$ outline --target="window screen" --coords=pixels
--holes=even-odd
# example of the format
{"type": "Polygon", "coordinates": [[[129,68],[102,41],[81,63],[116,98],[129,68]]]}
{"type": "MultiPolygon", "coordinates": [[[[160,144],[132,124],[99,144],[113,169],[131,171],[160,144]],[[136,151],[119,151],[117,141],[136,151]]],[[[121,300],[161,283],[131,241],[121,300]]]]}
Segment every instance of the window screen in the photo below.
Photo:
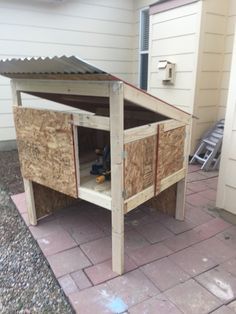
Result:
{"type": "Polygon", "coordinates": [[[149,43],[149,10],[147,9],[142,9],[140,15],[140,59],[139,57],[140,63],[140,69],[139,74],[140,72],[139,83],[141,89],[147,90],[148,84],[148,63],[149,43]]]}

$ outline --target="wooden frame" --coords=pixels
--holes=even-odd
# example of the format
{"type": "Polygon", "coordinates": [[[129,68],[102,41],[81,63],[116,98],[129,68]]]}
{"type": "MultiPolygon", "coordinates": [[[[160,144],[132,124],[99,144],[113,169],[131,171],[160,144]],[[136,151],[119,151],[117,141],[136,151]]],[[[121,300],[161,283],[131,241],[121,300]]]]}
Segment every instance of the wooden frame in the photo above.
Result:
{"type": "MultiPolygon", "coordinates": [[[[73,152],[71,168],[76,184],[76,193],[70,193],[66,190],[60,190],[57,184],[52,184],[46,181],[42,182],[35,176],[29,177],[23,172],[27,205],[30,223],[36,225],[38,219],[48,212],[50,205],[54,210],[74,202],[78,198],[94,203],[111,211],[112,219],[112,269],[119,274],[124,273],[124,215],[145,202],[158,198],[159,193],[165,199],[169,189],[172,196],[176,194],[176,206],[175,215],[177,219],[184,220],[184,201],[188,154],[188,146],[191,117],[186,113],[160,100],[121,81],[116,80],[108,81],[94,81],[82,80],[82,74],[79,80],[45,79],[37,79],[17,78],[12,81],[13,105],[22,107],[21,91],[41,97],[45,93],[95,97],[106,97],[109,101],[109,116],[96,115],[96,110],[92,113],[79,113],[71,112],[63,113],[41,110],[46,118],[51,114],[56,116],[65,117],[62,122],[63,130],[70,129],[69,138],[72,144],[68,145],[67,151],[73,146],[73,152]],[[98,191],[84,181],[82,176],[83,170],[79,155],[78,132],[81,127],[110,133],[111,165],[111,181],[106,192],[98,191]],[[159,114],[166,117],[165,120],[148,123],[144,122],[146,118],[141,116],[143,125],[124,130],[124,105],[125,101],[159,114]],[[38,192],[46,203],[48,197],[53,198],[53,203],[45,204],[45,209],[39,216],[38,205],[38,192]],[[164,146],[169,148],[168,160],[162,157],[164,146]],[[178,151],[177,160],[173,154],[178,151]],[[176,185],[176,189],[172,188],[176,185]]],[[[20,136],[21,131],[18,122],[16,125],[17,139],[22,140],[20,136]]],[[[33,116],[38,117],[33,113],[35,109],[27,108],[26,112],[31,110],[33,116]]],[[[24,152],[20,151],[20,160],[24,157],[24,152]]],[[[15,114],[15,118],[20,109],[18,108],[15,114]]],[[[26,138],[30,135],[25,130],[26,138]]],[[[47,125],[48,121],[44,121],[43,125],[47,125]]],[[[56,162],[63,162],[56,158],[56,162]]]]}

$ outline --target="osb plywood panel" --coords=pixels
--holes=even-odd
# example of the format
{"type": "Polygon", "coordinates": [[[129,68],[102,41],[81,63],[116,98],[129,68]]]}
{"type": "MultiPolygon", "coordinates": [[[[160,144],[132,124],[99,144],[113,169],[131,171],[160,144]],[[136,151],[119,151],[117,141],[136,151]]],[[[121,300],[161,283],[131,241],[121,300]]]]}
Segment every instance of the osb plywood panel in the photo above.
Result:
{"type": "Polygon", "coordinates": [[[72,125],[69,123],[72,115],[64,113],[28,108],[14,107],[14,115],[20,161],[22,174],[25,178],[51,188],[62,193],[75,197],[77,197],[77,189],[73,140],[73,132],[72,125]]]}
{"type": "Polygon", "coordinates": [[[157,164],[156,181],[156,193],[159,194],[160,184],[161,180],[165,178],[179,170],[183,168],[184,156],[185,131],[185,126],[181,127],[168,131],[164,132],[164,125],[159,125],[158,140],[157,164]]]}
{"type": "Polygon", "coordinates": [[[157,196],[145,203],[145,205],[153,208],[166,214],[171,216],[175,216],[176,203],[177,189],[177,184],[175,184],[163,191],[157,196]]]}
{"type": "Polygon", "coordinates": [[[52,189],[45,186],[43,186],[35,182],[33,182],[34,199],[35,203],[36,215],[37,219],[41,218],[47,215],[51,214],[57,210],[65,208],[73,205],[80,201],[79,200],[66,195],[56,191],[52,189]]]}
{"type": "Polygon", "coordinates": [[[124,164],[125,165],[124,170],[125,197],[126,199],[142,191],[148,187],[154,184],[155,175],[154,177],[156,160],[155,161],[156,151],[156,135],[155,135],[140,140],[125,144],[125,148],[126,156],[124,164]]]}

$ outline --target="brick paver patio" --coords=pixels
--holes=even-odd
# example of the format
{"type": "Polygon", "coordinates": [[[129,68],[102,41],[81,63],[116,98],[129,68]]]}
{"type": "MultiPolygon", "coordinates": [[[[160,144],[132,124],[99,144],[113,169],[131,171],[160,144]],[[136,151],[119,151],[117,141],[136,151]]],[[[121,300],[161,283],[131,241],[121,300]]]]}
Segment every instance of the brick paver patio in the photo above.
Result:
{"type": "MultiPolygon", "coordinates": [[[[111,271],[111,235],[110,212],[106,210],[85,202],[80,203],[78,208],[74,207],[65,209],[39,222],[37,227],[29,226],[31,232],[41,248],[61,286],[76,311],[81,314],[91,313],[102,314],[106,313],[155,314],[173,313],[199,314],[210,313],[221,314],[236,313],[236,226],[229,223],[218,217],[213,210],[215,203],[218,172],[203,172],[195,165],[189,167],[186,206],[186,218],[185,222],[180,222],[153,209],[142,206],[133,211],[125,217],[125,275],[119,276],[111,271]]],[[[24,193],[11,197],[28,226],[24,195],[24,193]]]]}

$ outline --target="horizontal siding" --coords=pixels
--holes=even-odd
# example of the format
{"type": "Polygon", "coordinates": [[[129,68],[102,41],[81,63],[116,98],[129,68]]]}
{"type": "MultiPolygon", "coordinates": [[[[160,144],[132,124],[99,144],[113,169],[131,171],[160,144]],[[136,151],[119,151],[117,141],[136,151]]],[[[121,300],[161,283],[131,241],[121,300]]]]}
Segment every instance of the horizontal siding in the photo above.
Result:
{"type": "Polygon", "coordinates": [[[235,165],[236,163],[236,130],[233,130],[231,136],[231,141],[229,149],[229,158],[233,160],[234,160],[235,165]]]}
{"type": "Polygon", "coordinates": [[[193,122],[192,141],[192,154],[204,134],[215,122],[218,118],[219,106],[219,100],[221,88],[221,84],[223,75],[222,69],[224,60],[225,34],[228,16],[227,13],[228,5],[227,1],[222,2],[221,0],[208,0],[203,2],[203,9],[199,58],[195,99],[194,114],[199,118],[193,122]]]}
{"type": "MultiPolygon", "coordinates": [[[[134,20],[134,9],[132,0],[85,0],[80,1],[74,0],[58,2],[42,1],[24,1],[14,2],[3,0],[0,3],[0,58],[44,56],[76,55],[84,59],[98,67],[123,79],[132,83],[133,77],[133,46],[134,30],[133,26],[134,20]]],[[[0,140],[10,140],[15,138],[15,134],[12,130],[13,122],[11,104],[11,92],[8,79],[0,78],[0,140]]],[[[24,95],[23,100],[24,105],[35,107],[49,108],[59,110],[68,110],[68,107],[29,96],[24,95]]]]}
{"type": "Polygon", "coordinates": [[[236,214],[236,201],[235,197],[236,193],[236,188],[231,186],[225,186],[225,199],[224,208],[228,211],[232,212],[232,213],[236,214]]]}
{"type": "Polygon", "coordinates": [[[8,126],[10,127],[1,127],[0,129],[0,133],[1,141],[8,141],[16,138],[15,129],[16,128],[12,127],[8,126]]]}
{"type": "Polygon", "coordinates": [[[218,118],[224,117],[225,116],[227,100],[226,94],[228,93],[229,78],[230,74],[232,57],[233,44],[234,38],[234,34],[236,19],[236,8],[235,1],[233,0],[228,0],[229,4],[228,13],[228,17],[226,30],[225,41],[224,57],[223,68],[222,70],[224,71],[220,88],[219,109],[218,118]]]}
{"type": "Polygon", "coordinates": [[[199,26],[199,21],[200,7],[198,2],[171,10],[152,15],[151,34],[152,34],[150,46],[150,50],[149,91],[155,95],[176,106],[191,113],[193,112],[193,99],[195,83],[196,63],[198,46],[199,26]],[[165,59],[176,64],[175,85],[163,85],[161,77],[161,73],[158,69],[158,62],[165,59]]]}
{"type": "Polygon", "coordinates": [[[167,21],[162,21],[161,23],[158,19],[155,24],[155,18],[152,25],[153,38],[152,36],[153,41],[154,40],[159,39],[163,39],[181,36],[189,34],[190,35],[195,33],[196,29],[195,30],[195,25],[197,21],[197,14],[195,13],[191,13],[188,15],[184,16],[180,16],[174,19],[173,18],[167,21]],[[167,28],[166,22],[168,22],[168,26],[167,28]],[[178,18],[180,21],[180,23],[178,23],[178,18]]]}
{"type": "Polygon", "coordinates": [[[181,55],[185,54],[194,53],[196,49],[196,37],[192,34],[182,34],[184,35],[172,38],[167,38],[164,40],[154,40],[153,39],[151,48],[153,56],[157,56],[161,57],[175,55],[181,55]]]}
{"type": "Polygon", "coordinates": [[[193,75],[192,72],[188,71],[190,72],[184,71],[186,72],[176,72],[176,83],[172,86],[163,85],[161,80],[160,79],[160,74],[157,72],[151,72],[150,74],[149,83],[149,87],[150,89],[154,88],[158,88],[172,90],[172,89],[185,90],[191,90],[192,86],[193,75]]]}
{"type": "Polygon", "coordinates": [[[167,89],[169,88],[152,88],[152,94],[155,95],[161,99],[163,99],[167,102],[171,104],[179,107],[179,108],[184,110],[190,113],[190,111],[189,104],[190,104],[192,100],[192,96],[190,92],[189,94],[189,90],[167,89]]]}
{"type": "MultiPolygon", "coordinates": [[[[236,40],[234,40],[233,51],[232,49],[233,56],[232,65],[230,75],[230,79],[227,90],[225,87],[225,82],[221,84],[224,88],[224,94],[228,91],[228,96],[226,110],[224,135],[222,149],[220,170],[219,175],[219,179],[217,193],[217,206],[233,213],[236,214],[236,91],[235,87],[236,73],[236,40]]],[[[236,13],[236,6],[231,2],[229,13],[231,14],[236,13]]]]}

